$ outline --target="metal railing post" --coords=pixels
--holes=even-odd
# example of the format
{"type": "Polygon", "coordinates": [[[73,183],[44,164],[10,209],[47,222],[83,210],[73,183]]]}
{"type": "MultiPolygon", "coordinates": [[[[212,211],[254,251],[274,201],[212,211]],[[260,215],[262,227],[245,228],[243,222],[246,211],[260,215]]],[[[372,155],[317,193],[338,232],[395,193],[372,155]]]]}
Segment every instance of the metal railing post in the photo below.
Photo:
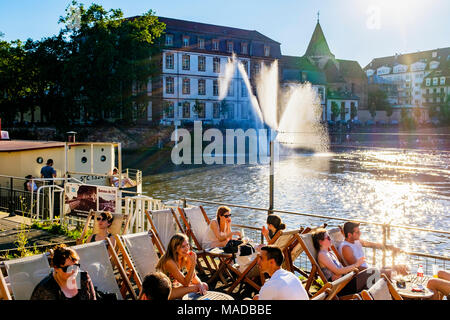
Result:
{"type": "Polygon", "coordinates": [[[14,191],[13,188],[13,179],[11,176],[10,180],[10,184],[9,201],[9,217],[11,217],[16,216],[15,211],[14,191]]]}
{"type": "Polygon", "coordinates": [[[387,231],[387,225],[385,224],[383,224],[382,229],[383,227],[382,237],[383,235],[382,245],[383,243],[382,263],[382,267],[385,267],[386,263],[386,249],[387,231]]]}
{"type": "Polygon", "coordinates": [[[183,198],[182,201],[182,206],[183,208],[187,208],[187,205],[186,198],[183,198]]]}

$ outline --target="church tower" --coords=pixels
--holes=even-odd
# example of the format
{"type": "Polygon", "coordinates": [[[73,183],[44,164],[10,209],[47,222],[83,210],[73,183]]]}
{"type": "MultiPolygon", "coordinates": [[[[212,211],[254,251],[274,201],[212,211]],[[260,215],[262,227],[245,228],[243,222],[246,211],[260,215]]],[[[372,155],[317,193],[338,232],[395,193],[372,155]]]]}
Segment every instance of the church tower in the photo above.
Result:
{"type": "Polygon", "coordinates": [[[306,51],[304,55],[307,58],[318,67],[323,70],[326,64],[330,59],[334,60],[335,58],[334,54],[331,53],[320,24],[319,19],[317,19],[317,23],[314,31],[306,51]]]}

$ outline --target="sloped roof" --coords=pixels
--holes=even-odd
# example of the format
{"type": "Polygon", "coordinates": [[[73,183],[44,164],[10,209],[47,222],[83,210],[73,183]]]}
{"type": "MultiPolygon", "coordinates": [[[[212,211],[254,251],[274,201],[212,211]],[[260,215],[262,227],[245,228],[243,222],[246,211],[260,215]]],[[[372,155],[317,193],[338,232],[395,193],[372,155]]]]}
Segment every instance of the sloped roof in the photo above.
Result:
{"type": "Polygon", "coordinates": [[[177,30],[183,31],[216,35],[221,35],[229,37],[233,37],[250,40],[257,40],[266,42],[270,42],[280,44],[280,43],[266,36],[255,30],[249,30],[237,28],[216,25],[203,23],[184,20],[170,18],[164,17],[158,17],[158,21],[166,23],[166,29],[177,30]]]}
{"type": "Polygon", "coordinates": [[[316,26],[304,56],[308,57],[321,56],[330,56],[334,57],[330,50],[319,22],[317,22],[316,26]]]}
{"type": "Polygon", "coordinates": [[[311,63],[307,57],[287,56],[282,56],[280,63],[281,67],[283,71],[283,81],[307,81],[313,84],[327,84],[325,73],[312,63],[311,63]],[[306,75],[306,79],[303,79],[303,73],[307,74],[306,75]]]}
{"type": "Polygon", "coordinates": [[[0,141],[0,152],[11,152],[27,150],[41,149],[50,148],[60,148],[64,147],[65,143],[63,142],[40,141],[13,140],[9,141],[0,141]]]}
{"type": "Polygon", "coordinates": [[[345,82],[345,80],[337,67],[332,59],[329,59],[323,69],[325,73],[327,81],[331,83],[345,82]]]}
{"type": "Polygon", "coordinates": [[[348,77],[366,79],[368,78],[357,61],[348,60],[336,59],[339,64],[339,70],[344,77],[348,77]]]}

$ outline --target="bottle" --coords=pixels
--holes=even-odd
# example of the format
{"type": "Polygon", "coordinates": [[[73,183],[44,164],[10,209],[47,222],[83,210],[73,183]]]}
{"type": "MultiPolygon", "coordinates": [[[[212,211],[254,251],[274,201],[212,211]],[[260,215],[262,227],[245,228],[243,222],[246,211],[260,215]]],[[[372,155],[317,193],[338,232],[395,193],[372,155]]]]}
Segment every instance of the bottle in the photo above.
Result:
{"type": "Polygon", "coordinates": [[[417,271],[417,276],[419,279],[423,279],[424,275],[424,273],[422,265],[419,265],[419,267],[417,271]]]}

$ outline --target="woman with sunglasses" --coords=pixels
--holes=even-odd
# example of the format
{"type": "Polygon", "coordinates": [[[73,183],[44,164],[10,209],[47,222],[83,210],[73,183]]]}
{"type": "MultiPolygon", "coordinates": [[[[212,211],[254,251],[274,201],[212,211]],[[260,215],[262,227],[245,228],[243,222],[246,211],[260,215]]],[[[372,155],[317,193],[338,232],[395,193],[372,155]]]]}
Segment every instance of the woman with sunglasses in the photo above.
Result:
{"type": "Polygon", "coordinates": [[[55,247],[50,253],[53,269],[53,271],[34,288],[31,298],[31,300],[96,300],[95,291],[91,280],[87,272],[81,271],[79,263],[80,259],[78,255],[73,249],[62,244],[55,247]]]}
{"type": "Polygon", "coordinates": [[[204,247],[207,248],[224,247],[227,243],[235,235],[241,238],[241,233],[237,231],[232,233],[231,228],[231,209],[226,206],[220,206],[216,213],[216,219],[211,220],[206,237],[204,243],[204,247]]]}
{"type": "Polygon", "coordinates": [[[98,216],[97,216],[96,220],[98,227],[98,233],[90,235],[86,242],[88,243],[92,242],[106,240],[104,239],[109,238],[114,248],[115,246],[115,239],[109,231],[114,219],[113,215],[108,211],[104,211],[98,216]]]}

